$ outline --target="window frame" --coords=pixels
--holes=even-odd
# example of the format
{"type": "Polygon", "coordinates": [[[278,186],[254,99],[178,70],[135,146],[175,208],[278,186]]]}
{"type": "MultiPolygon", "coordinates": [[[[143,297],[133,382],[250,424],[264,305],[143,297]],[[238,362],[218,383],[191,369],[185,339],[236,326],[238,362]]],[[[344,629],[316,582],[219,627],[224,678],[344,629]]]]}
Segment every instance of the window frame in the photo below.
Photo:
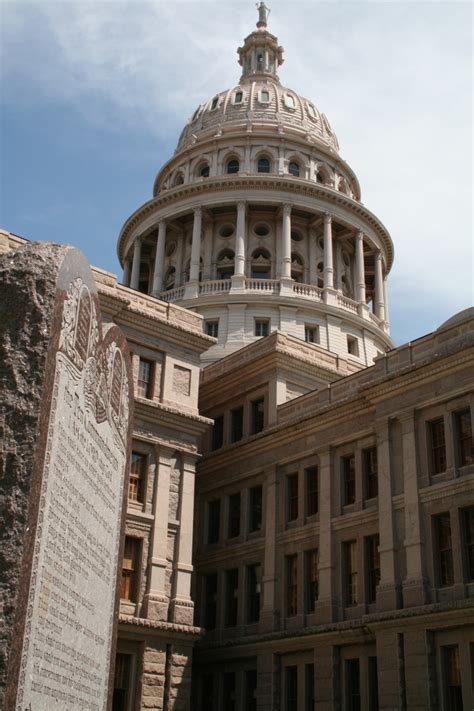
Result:
{"type": "Polygon", "coordinates": [[[138,365],[136,386],[137,390],[137,396],[146,399],[151,400],[154,398],[155,382],[155,365],[156,361],[149,358],[145,358],[140,355],[138,357],[138,365]],[[149,366],[149,380],[144,380],[141,376],[141,368],[142,364],[149,366]],[[145,387],[141,384],[144,383],[145,387]]]}
{"type": "Polygon", "coordinates": [[[147,483],[148,459],[148,453],[138,450],[132,449],[130,457],[129,482],[128,487],[128,503],[134,505],[141,505],[145,504],[147,483]],[[134,456],[138,457],[141,462],[140,466],[141,472],[136,476],[132,476],[134,461],[134,456]],[[137,491],[139,492],[135,498],[130,496],[132,483],[132,479],[136,482],[138,482],[137,487],[137,491]]]}
{"type": "Polygon", "coordinates": [[[255,318],[255,322],[254,331],[255,337],[263,338],[268,336],[270,333],[270,319],[259,318],[255,318]],[[260,334],[259,331],[263,331],[260,334]]]}

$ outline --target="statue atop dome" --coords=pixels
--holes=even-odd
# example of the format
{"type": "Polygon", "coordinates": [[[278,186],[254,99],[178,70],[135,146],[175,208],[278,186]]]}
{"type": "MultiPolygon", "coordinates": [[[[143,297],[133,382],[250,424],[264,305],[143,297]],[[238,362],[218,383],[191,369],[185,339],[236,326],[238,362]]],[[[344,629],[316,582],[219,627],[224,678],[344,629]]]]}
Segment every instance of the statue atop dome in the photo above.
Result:
{"type": "Polygon", "coordinates": [[[267,25],[268,17],[270,13],[270,9],[267,7],[263,1],[256,4],[258,11],[259,15],[259,19],[257,23],[257,28],[266,27],[267,25]]]}

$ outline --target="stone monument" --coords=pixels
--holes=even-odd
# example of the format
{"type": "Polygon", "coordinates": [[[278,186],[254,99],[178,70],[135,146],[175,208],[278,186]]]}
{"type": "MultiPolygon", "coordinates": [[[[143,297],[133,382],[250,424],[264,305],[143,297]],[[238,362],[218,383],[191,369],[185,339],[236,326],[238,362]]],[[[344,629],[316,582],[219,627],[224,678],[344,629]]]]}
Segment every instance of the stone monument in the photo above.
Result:
{"type": "Polygon", "coordinates": [[[125,339],[116,325],[102,323],[93,276],[85,257],[73,247],[32,242],[21,249],[0,256],[0,707],[14,711],[104,710],[110,707],[112,665],[118,604],[118,575],[126,500],[125,482],[130,447],[132,398],[131,364],[125,339]]]}

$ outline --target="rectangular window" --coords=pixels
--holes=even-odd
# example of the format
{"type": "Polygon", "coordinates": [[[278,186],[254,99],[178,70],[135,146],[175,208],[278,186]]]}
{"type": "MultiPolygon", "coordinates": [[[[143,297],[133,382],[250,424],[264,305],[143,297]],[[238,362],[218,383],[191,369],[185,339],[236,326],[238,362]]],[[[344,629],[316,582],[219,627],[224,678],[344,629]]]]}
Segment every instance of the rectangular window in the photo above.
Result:
{"type": "Polygon", "coordinates": [[[201,711],[215,711],[214,688],[214,679],[212,674],[207,674],[202,676],[201,681],[201,711]]]}
{"type": "Polygon", "coordinates": [[[146,473],[147,455],[133,451],[132,450],[129,480],[128,497],[129,500],[139,503],[143,503],[144,499],[144,488],[146,473]]]}
{"type": "Polygon", "coordinates": [[[305,572],[306,594],[306,612],[311,613],[315,611],[316,602],[318,598],[318,584],[319,580],[318,569],[318,552],[316,548],[305,552],[305,572]]]}
{"type": "Polygon", "coordinates": [[[297,554],[286,556],[285,562],[286,574],[286,609],[288,618],[297,614],[297,581],[298,577],[297,554]]]}
{"type": "Polygon", "coordinates": [[[450,586],[454,584],[453,554],[452,545],[450,517],[450,513],[443,513],[433,517],[436,546],[438,561],[437,569],[439,586],[450,586]]]}
{"type": "Polygon", "coordinates": [[[208,535],[207,542],[210,544],[218,542],[220,533],[220,499],[216,499],[208,503],[208,535]]]}
{"type": "Polygon", "coordinates": [[[287,666],[285,669],[285,711],[297,711],[298,707],[298,695],[297,670],[297,666],[287,666]]]}
{"type": "Polygon", "coordinates": [[[121,583],[121,592],[120,596],[122,600],[126,600],[132,602],[137,602],[138,594],[138,583],[139,567],[141,544],[141,540],[127,536],[125,539],[121,583]]]}
{"type": "Polygon", "coordinates": [[[233,538],[239,536],[240,532],[241,497],[240,492],[234,494],[229,496],[229,507],[228,530],[228,538],[233,538]]]}
{"type": "Polygon", "coordinates": [[[359,659],[351,659],[345,661],[346,683],[346,705],[347,711],[361,711],[360,682],[360,678],[359,659]]]}
{"type": "Polygon", "coordinates": [[[217,577],[217,573],[212,573],[205,576],[205,598],[204,621],[204,626],[208,631],[215,629],[216,625],[217,597],[217,585],[218,581],[217,577]]]}
{"type": "Polygon", "coordinates": [[[116,656],[114,678],[113,701],[113,711],[125,711],[129,708],[128,701],[130,692],[131,674],[132,655],[119,653],[116,656]]]}
{"type": "Polygon", "coordinates": [[[245,675],[245,711],[257,711],[257,674],[256,670],[246,670],[245,675]]]}
{"type": "Polygon", "coordinates": [[[358,583],[357,560],[357,546],[356,541],[349,541],[342,544],[343,560],[343,576],[344,598],[344,602],[346,606],[352,606],[358,604],[358,583]]]}
{"type": "Polygon", "coordinates": [[[442,647],[442,655],[443,671],[445,691],[445,703],[447,711],[463,711],[462,688],[458,645],[450,646],[442,647]]]}
{"type": "Polygon", "coordinates": [[[446,471],[446,454],[444,419],[440,418],[430,422],[428,422],[428,427],[430,447],[431,471],[432,474],[437,474],[446,471]]]}
{"type": "Polygon", "coordinates": [[[355,454],[341,457],[343,494],[343,506],[354,504],[356,497],[356,487],[355,464],[355,454]]]}
{"type": "Polygon", "coordinates": [[[238,602],[238,583],[239,573],[238,569],[234,569],[225,571],[225,627],[232,627],[237,624],[238,602]]]}
{"type": "Polygon", "coordinates": [[[379,711],[378,681],[378,677],[377,656],[370,656],[368,659],[368,675],[369,711],[379,711]]]}
{"type": "Polygon", "coordinates": [[[260,564],[247,566],[247,621],[250,623],[258,622],[260,617],[260,604],[261,582],[261,568],[260,564]]]}
{"type": "Polygon", "coordinates": [[[249,532],[252,532],[261,530],[262,522],[262,486],[255,487],[252,487],[249,491],[249,532]]]}
{"type": "Polygon", "coordinates": [[[227,672],[223,674],[223,708],[227,711],[235,711],[236,707],[236,681],[234,672],[227,672]]]}
{"type": "Polygon", "coordinates": [[[290,521],[296,520],[298,517],[298,474],[297,473],[286,476],[287,486],[287,520],[290,521]]]}
{"type": "Polygon", "coordinates": [[[462,512],[463,524],[463,536],[466,579],[470,581],[474,580],[474,507],[470,507],[462,512]]]}
{"type": "Polygon", "coordinates": [[[224,419],[223,414],[214,418],[214,424],[212,429],[211,440],[211,448],[213,451],[218,449],[223,446],[224,425],[224,419]]]}
{"type": "Polygon", "coordinates": [[[358,357],[359,355],[359,346],[357,337],[347,336],[347,352],[352,355],[358,357]]]}
{"type": "Polygon", "coordinates": [[[378,496],[378,479],[377,456],[377,450],[375,446],[362,451],[364,485],[366,499],[371,499],[378,496]]]}
{"type": "Polygon", "coordinates": [[[264,398],[260,398],[255,400],[250,403],[250,434],[255,434],[261,432],[264,428],[265,406],[265,402],[264,398]]]}
{"type": "Polygon", "coordinates": [[[268,319],[255,319],[255,336],[259,337],[263,337],[268,336],[269,332],[269,325],[270,323],[268,319]]]}
{"type": "Polygon", "coordinates": [[[319,330],[318,326],[305,325],[305,341],[310,343],[314,343],[319,344],[319,330]]]}
{"type": "Polygon", "coordinates": [[[144,398],[150,399],[153,397],[152,386],[153,362],[139,357],[139,366],[137,384],[137,395],[144,398]]]}
{"type": "Polygon", "coordinates": [[[311,516],[318,513],[318,468],[315,466],[305,470],[306,497],[306,510],[307,516],[311,516]]]}
{"type": "Polygon", "coordinates": [[[207,321],[205,322],[206,334],[214,338],[218,338],[218,331],[219,321],[217,320],[213,320],[211,321],[207,321]]]}
{"type": "Polygon", "coordinates": [[[314,667],[314,663],[305,664],[305,711],[314,711],[315,707],[315,697],[314,688],[315,682],[314,667]]]}
{"type": "Polygon", "coordinates": [[[474,443],[472,431],[471,414],[470,409],[465,409],[467,410],[455,413],[455,425],[458,462],[460,466],[472,465],[474,462],[474,443]]]}
{"type": "Polygon", "coordinates": [[[367,603],[374,603],[376,600],[376,593],[377,587],[380,581],[380,565],[379,542],[379,536],[377,535],[365,537],[366,568],[367,590],[367,603]]]}
{"type": "Polygon", "coordinates": [[[239,407],[231,411],[231,443],[237,442],[241,440],[243,436],[243,407],[239,407]]]}

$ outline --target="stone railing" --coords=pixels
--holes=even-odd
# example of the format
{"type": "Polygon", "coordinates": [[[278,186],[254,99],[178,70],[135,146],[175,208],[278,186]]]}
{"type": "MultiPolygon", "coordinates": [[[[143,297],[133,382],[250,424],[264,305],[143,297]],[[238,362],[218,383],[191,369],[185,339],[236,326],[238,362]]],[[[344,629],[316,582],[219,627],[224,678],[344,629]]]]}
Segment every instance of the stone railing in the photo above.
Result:
{"type": "Polygon", "coordinates": [[[297,282],[293,282],[293,293],[298,296],[301,297],[319,301],[322,300],[322,290],[316,286],[297,282]]]}
{"type": "Polygon", "coordinates": [[[220,293],[229,291],[231,287],[231,279],[222,279],[220,280],[214,280],[201,282],[199,285],[199,294],[203,295],[215,293],[220,293]]]}
{"type": "Polygon", "coordinates": [[[337,304],[341,307],[352,312],[357,313],[358,311],[358,302],[351,299],[340,294],[337,294],[337,304]]]}
{"type": "Polygon", "coordinates": [[[172,302],[182,300],[184,297],[184,292],[185,286],[181,286],[170,290],[160,293],[160,299],[168,302],[172,302]]]}
{"type": "Polygon", "coordinates": [[[269,293],[278,293],[279,287],[279,280],[272,279],[256,278],[245,278],[245,289],[249,291],[263,291],[269,293]]]}

